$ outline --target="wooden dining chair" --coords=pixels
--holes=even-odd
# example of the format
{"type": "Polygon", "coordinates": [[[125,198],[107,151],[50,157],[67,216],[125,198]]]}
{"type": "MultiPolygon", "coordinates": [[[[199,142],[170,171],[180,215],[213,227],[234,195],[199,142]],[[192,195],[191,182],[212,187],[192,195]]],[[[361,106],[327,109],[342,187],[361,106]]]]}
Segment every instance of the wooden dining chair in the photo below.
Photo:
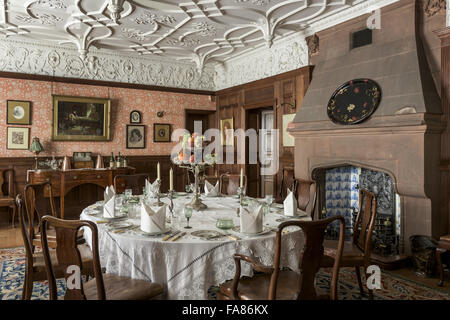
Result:
{"type": "MultiPolygon", "coordinates": [[[[47,280],[47,276],[44,259],[43,251],[36,251],[36,248],[32,241],[32,236],[35,229],[29,227],[34,223],[26,212],[24,200],[23,196],[20,193],[16,198],[16,202],[18,210],[19,223],[24,244],[26,261],[25,266],[25,276],[23,285],[22,298],[24,300],[29,300],[32,295],[34,282],[47,280]]],[[[78,249],[80,253],[81,260],[85,263],[91,260],[92,255],[89,247],[86,243],[78,246],[78,249]]],[[[48,253],[54,257],[54,269],[55,277],[60,278],[64,276],[63,268],[58,264],[55,249],[48,253]]],[[[94,274],[92,269],[88,263],[86,267],[83,271],[83,275],[93,276],[94,274]]]]}
{"type": "Polygon", "coordinates": [[[296,188],[297,198],[297,204],[299,209],[306,212],[314,220],[315,218],[315,212],[317,196],[317,186],[315,181],[297,178],[296,188]]]}
{"type": "Polygon", "coordinates": [[[0,170],[0,207],[6,207],[11,215],[11,219],[13,228],[15,227],[16,203],[15,203],[14,180],[14,169],[7,169],[5,170],[0,170]]]}
{"type": "MultiPolygon", "coordinates": [[[[235,174],[225,173],[220,175],[219,182],[219,189],[221,194],[228,195],[236,195],[238,189],[240,185],[240,174],[235,174]]],[[[244,176],[244,190],[248,189],[247,188],[247,178],[245,174],[244,176]]]]}
{"type": "MultiPolygon", "coordinates": [[[[356,272],[359,287],[362,295],[364,293],[361,278],[360,267],[364,267],[365,272],[370,264],[370,260],[372,248],[372,235],[375,223],[377,204],[376,195],[364,189],[361,189],[359,195],[359,209],[353,228],[353,236],[351,241],[346,241],[344,244],[344,249],[341,260],[341,267],[354,267],[356,272]]],[[[325,240],[324,245],[325,248],[323,257],[321,263],[321,267],[330,267],[334,265],[334,262],[338,255],[338,241],[334,240],[325,240]]],[[[369,298],[373,300],[373,291],[369,289],[369,298]]],[[[365,273],[367,279],[368,275],[365,273]]]]}
{"type": "Polygon", "coordinates": [[[114,181],[114,188],[117,193],[123,193],[127,189],[132,189],[133,195],[143,195],[143,189],[145,185],[145,181],[150,179],[148,174],[135,174],[133,175],[119,175],[115,176],[114,181]]]}
{"type": "MultiPolygon", "coordinates": [[[[37,221],[39,226],[41,221],[41,217],[45,215],[49,215],[57,217],[57,213],[53,196],[53,188],[50,181],[44,181],[46,182],[35,184],[27,184],[24,188],[24,196],[25,206],[28,217],[28,221],[32,222],[28,224],[28,230],[33,246],[41,246],[41,234],[39,230],[35,230],[34,222],[37,221]]],[[[50,247],[55,248],[56,246],[56,238],[54,230],[48,230],[47,232],[49,239],[49,243],[50,247]]],[[[80,230],[78,237],[78,243],[80,244],[84,243],[83,230],[80,230]]]]}
{"type": "Polygon", "coordinates": [[[445,275],[444,270],[442,258],[443,258],[444,254],[450,252],[450,233],[449,235],[445,235],[440,237],[439,240],[436,250],[436,256],[437,264],[439,271],[440,275],[440,279],[438,283],[438,286],[442,287],[444,284],[445,275]]]}
{"type": "Polygon", "coordinates": [[[279,203],[283,203],[283,202],[287,195],[287,191],[288,187],[296,196],[297,194],[297,189],[298,181],[295,177],[294,171],[294,167],[289,166],[285,166],[282,170],[280,189],[276,198],[276,202],[279,203]]]}
{"type": "Polygon", "coordinates": [[[66,286],[64,300],[146,300],[154,298],[163,293],[163,288],[160,284],[143,280],[136,280],[111,274],[102,274],[99,256],[98,241],[98,232],[96,224],[90,221],[76,220],[69,221],[56,218],[52,216],[43,216],[41,224],[41,229],[43,233],[42,244],[47,275],[49,280],[50,294],[50,300],[57,300],[56,274],[53,261],[47,241],[46,232],[48,225],[53,226],[56,230],[56,239],[57,243],[56,252],[56,256],[58,260],[58,264],[64,271],[64,278],[71,283],[79,283],[79,286],[66,286]],[[76,241],[76,234],[81,227],[86,227],[90,229],[92,233],[92,259],[90,262],[94,271],[94,275],[95,279],[90,280],[83,283],[81,274],[86,266],[80,258],[81,254],[76,241]]]}
{"type": "Polygon", "coordinates": [[[234,278],[220,285],[217,298],[221,300],[295,300],[311,300],[325,298],[337,301],[337,288],[340,260],[343,249],[344,240],[345,220],[341,215],[316,221],[287,221],[280,224],[277,228],[274,261],[274,266],[265,266],[258,263],[255,258],[239,254],[234,255],[236,270],[234,278]],[[329,295],[318,295],[315,286],[316,275],[320,267],[320,262],[324,251],[323,244],[325,232],[328,225],[335,221],[339,221],[341,233],[336,258],[333,265],[333,272],[329,295]],[[283,229],[290,226],[298,226],[303,230],[304,240],[304,245],[299,258],[299,272],[284,269],[280,270],[281,245],[283,229]],[[259,272],[252,277],[240,278],[241,272],[241,260],[249,263],[255,271],[259,272]]]}

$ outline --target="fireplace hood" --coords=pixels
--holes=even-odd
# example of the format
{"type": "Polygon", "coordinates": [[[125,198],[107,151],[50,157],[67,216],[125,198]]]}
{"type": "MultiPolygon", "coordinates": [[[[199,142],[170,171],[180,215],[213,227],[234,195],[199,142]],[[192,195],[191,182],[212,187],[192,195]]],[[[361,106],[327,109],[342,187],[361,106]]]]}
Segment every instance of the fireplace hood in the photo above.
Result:
{"type": "Polygon", "coordinates": [[[403,218],[402,233],[406,251],[409,252],[408,237],[417,234],[435,236],[442,234],[447,224],[445,215],[441,214],[439,205],[440,193],[440,134],[445,126],[441,117],[442,111],[441,102],[429,69],[417,28],[417,14],[415,1],[403,0],[381,9],[381,29],[374,29],[372,44],[350,50],[351,33],[366,28],[367,15],[358,18],[319,33],[320,53],[316,58],[311,84],[289,130],[295,138],[295,177],[314,179],[314,170],[320,168],[330,168],[343,165],[352,165],[385,172],[392,176],[397,193],[401,196],[403,218]],[[380,85],[382,92],[381,103],[369,119],[359,124],[349,125],[334,124],[327,116],[328,102],[335,89],[351,79],[366,78],[376,81],[380,85]]]}

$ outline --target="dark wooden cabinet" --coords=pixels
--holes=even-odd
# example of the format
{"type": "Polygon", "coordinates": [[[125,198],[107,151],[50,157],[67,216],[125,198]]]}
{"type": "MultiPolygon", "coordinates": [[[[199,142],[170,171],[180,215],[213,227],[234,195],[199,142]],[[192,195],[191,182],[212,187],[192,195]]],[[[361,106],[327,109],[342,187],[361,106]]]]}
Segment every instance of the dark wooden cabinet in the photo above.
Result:
{"type": "MultiPolygon", "coordinates": [[[[92,184],[97,185],[103,188],[106,188],[106,186],[113,185],[114,177],[121,174],[134,174],[137,170],[131,166],[126,168],[108,169],[78,169],[62,171],[60,170],[29,170],[27,175],[29,183],[33,184],[48,181],[52,182],[53,192],[53,197],[60,197],[60,215],[63,220],[65,216],[65,198],[67,193],[76,187],[87,184],[92,184]]],[[[49,196],[47,193],[45,196],[49,196]]]]}

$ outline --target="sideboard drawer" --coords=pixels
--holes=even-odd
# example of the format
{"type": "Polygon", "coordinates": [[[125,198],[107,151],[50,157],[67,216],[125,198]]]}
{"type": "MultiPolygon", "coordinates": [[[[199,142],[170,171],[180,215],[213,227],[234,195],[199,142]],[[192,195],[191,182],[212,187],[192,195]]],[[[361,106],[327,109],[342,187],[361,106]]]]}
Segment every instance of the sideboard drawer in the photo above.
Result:
{"type": "MultiPolygon", "coordinates": [[[[33,184],[37,184],[45,182],[51,182],[52,186],[52,193],[54,197],[58,197],[60,194],[60,172],[56,171],[42,171],[38,172],[33,172],[30,174],[30,178],[29,183],[33,184]]],[[[44,192],[44,197],[49,197],[49,191],[48,193],[47,188],[44,192]]]]}
{"type": "Polygon", "coordinates": [[[108,181],[109,177],[109,171],[97,170],[99,171],[92,170],[88,170],[90,171],[73,171],[64,173],[65,181],[67,182],[86,181],[90,181],[94,182],[98,180],[104,181],[108,181]]]}

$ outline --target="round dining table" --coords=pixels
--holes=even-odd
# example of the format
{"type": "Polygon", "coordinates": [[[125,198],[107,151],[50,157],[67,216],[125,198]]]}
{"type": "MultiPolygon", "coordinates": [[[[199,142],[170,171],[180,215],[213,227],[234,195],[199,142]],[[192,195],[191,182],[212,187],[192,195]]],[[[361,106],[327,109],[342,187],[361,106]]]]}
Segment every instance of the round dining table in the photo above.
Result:
{"type": "MultiPolygon", "coordinates": [[[[163,284],[165,291],[165,298],[180,300],[190,299],[201,300],[210,298],[209,289],[233,278],[235,273],[233,254],[238,253],[258,258],[264,265],[272,265],[275,248],[275,238],[277,226],[283,221],[292,219],[283,215],[283,205],[273,204],[264,215],[263,232],[253,235],[240,233],[240,219],[238,215],[239,199],[235,196],[207,197],[202,195],[202,201],[207,205],[207,209],[193,212],[189,222],[191,229],[185,229],[187,222],[182,210],[191,200],[192,194],[177,193],[173,200],[174,208],[173,216],[167,207],[167,223],[168,233],[152,235],[140,231],[140,204],[135,204],[134,211],[128,207],[128,214],[119,219],[105,219],[102,215],[102,201],[98,202],[84,209],[80,217],[81,220],[90,220],[97,224],[99,243],[99,252],[101,265],[106,268],[106,272],[135,279],[142,279],[163,284]],[[227,230],[218,229],[215,222],[222,218],[232,219],[235,227],[227,230]],[[174,241],[163,239],[175,230],[187,233],[174,241]]],[[[298,261],[303,245],[303,232],[298,227],[287,227],[282,237],[281,265],[298,271],[298,261]]],[[[248,263],[242,262],[241,276],[252,276],[252,268],[248,263]]],[[[92,245],[92,233],[86,229],[84,235],[88,245],[92,245]]],[[[312,220],[303,212],[299,211],[295,219],[312,220]]],[[[115,210],[122,212],[121,195],[115,210]]],[[[167,196],[160,199],[165,204],[171,203],[167,196]]],[[[265,199],[257,199],[263,203],[265,199]]]]}

